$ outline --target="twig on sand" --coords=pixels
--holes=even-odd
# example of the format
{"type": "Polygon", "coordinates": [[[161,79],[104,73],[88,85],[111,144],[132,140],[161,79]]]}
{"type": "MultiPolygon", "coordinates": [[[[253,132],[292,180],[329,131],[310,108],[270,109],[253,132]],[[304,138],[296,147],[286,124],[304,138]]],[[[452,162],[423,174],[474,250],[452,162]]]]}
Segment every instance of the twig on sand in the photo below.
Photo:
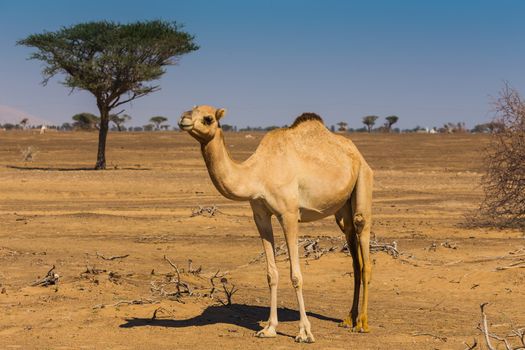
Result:
{"type": "Polygon", "coordinates": [[[477,339],[474,338],[473,340],[473,344],[471,345],[466,342],[462,343],[466,346],[468,346],[463,350],[472,350],[476,348],[477,348],[478,342],[477,344],[477,339]]]}
{"type": "Polygon", "coordinates": [[[447,341],[447,337],[440,336],[433,334],[425,332],[413,332],[412,335],[415,336],[429,336],[439,340],[443,342],[445,342],[447,341]]]}
{"type": "Polygon", "coordinates": [[[227,286],[228,282],[227,278],[223,277],[221,279],[221,284],[222,282],[224,292],[227,299],[226,303],[219,299],[219,301],[222,305],[227,306],[231,305],[232,303],[232,298],[234,294],[238,291],[233,284],[229,290],[227,286]]]}
{"type": "Polygon", "coordinates": [[[54,264],[51,269],[48,271],[44,277],[32,283],[31,286],[46,286],[53,285],[57,284],[59,279],[59,275],[53,271],[55,270],[55,265],[54,264]]]}
{"type": "Polygon", "coordinates": [[[516,262],[515,262],[507,266],[501,267],[497,267],[496,270],[497,271],[512,269],[519,268],[525,268],[525,260],[521,260],[516,262]]]}
{"type": "Polygon", "coordinates": [[[158,314],[161,313],[165,313],[169,315],[169,316],[173,316],[174,314],[170,311],[167,309],[163,307],[158,307],[158,308],[154,310],[151,320],[155,320],[159,318],[158,314]]]}
{"type": "Polygon", "coordinates": [[[191,217],[200,216],[200,215],[209,216],[215,216],[219,211],[217,206],[216,205],[208,206],[204,206],[204,207],[199,205],[197,208],[193,208],[192,211],[191,217]]]}
{"type": "Polygon", "coordinates": [[[106,257],[100,254],[98,253],[100,252],[96,252],[96,256],[104,260],[106,260],[111,261],[109,260],[123,259],[129,256],[129,254],[117,256],[114,256],[106,257]]]}
{"type": "Polygon", "coordinates": [[[506,337],[501,337],[495,334],[489,332],[488,325],[487,316],[484,310],[485,306],[489,304],[487,302],[480,304],[481,316],[481,321],[477,328],[481,331],[484,336],[485,341],[486,345],[489,350],[496,350],[496,348],[492,345],[491,340],[492,339],[503,342],[506,350],[514,350],[525,349],[525,328],[517,329],[513,329],[512,333],[509,337],[514,337],[518,338],[521,344],[517,346],[513,346],[510,342],[506,337]]]}
{"type": "Polygon", "coordinates": [[[94,306],[93,305],[93,309],[99,309],[111,306],[117,307],[121,305],[136,305],[151,304],[155,304],[159,303],[159,301],[150,299],[138,299],[134,300],[121,300],[113,304],[107,304],[109,305],[102,304],[98,304],[94,306]]]}
{"type": "Polygon", "coordinates": [[[385,252],[395,258],[399,257],[400,254],[397,248],[397,243],[398,242],[394,241],[391,243],[381,243],[375,240],[371,240],[370,243],[370,252],[373,253],[381,251],[385,252]]]}

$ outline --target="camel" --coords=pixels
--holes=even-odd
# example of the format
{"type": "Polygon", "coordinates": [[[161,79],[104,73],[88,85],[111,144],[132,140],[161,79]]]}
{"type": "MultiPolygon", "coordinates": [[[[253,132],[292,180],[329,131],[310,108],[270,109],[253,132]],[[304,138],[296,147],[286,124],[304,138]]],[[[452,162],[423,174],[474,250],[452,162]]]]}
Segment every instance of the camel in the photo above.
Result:
{"type": "Polygon", "coordinates": [[[298,223],[318,220],[334,214],[338,226],[344,232],[353,259],[354,281],[354,295],[351,309],[340,325],[359,332],[368,332],[368,286],[371,275],[371,267],[369,255],[373,172],[356,147],[349,139],[331,132],[325,127],[322,118],[313,113],[305,113],[298,117],[291,126],[274,130],[264,136],[254,154],[242,163],[237,162],[232,159],[226,146],[220,121],[226,113],[225,109],[217,109],[211,106],[201,105],[183,113],[179,122],[180,129],[187,132],[201,144],[201,151],[211,179],[218,191],[227,198],[239,201],[249,201],[266,256],[268,285],[270,290],[270,313],[267,325],[254,335],[263,338],[276,337],[277,318],[277,295],[278,273],[274,253],[275,249],[271,218],[274,214],[283,229],[289,254],[291,282],[295,290],[300,313],[299,332],[295,341],[311,343],[315,341],[305,309],[302,289],[303,279],[300,269],[298,245],[298,223]],[[363,295],[359,314],[359,297],[361,283],[363,295]]]}

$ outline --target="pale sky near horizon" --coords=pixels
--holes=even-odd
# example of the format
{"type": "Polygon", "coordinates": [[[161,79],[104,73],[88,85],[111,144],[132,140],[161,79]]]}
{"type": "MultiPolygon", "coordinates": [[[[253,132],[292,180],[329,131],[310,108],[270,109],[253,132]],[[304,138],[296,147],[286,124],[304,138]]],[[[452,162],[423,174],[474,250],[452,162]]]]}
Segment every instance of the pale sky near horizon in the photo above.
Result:
{"type": "Polygon", "coordinates": [[[41,62],[26,59],[32,49],[16,46],[16,41],[30,34],[92,20],[111,20],[121,22],[152,19],[172,20],[185,25],[185,30],[195,35],[201,50],[182,57],[178,66],[170,67],[160,82],[162,90],[124,107],[133,118],[132,125],[144,125],[151,116],[165,115],[174,126],[181,112],[197,104],[209,104],[229,109],[224,123],[242,126],[262,126],[290,124],[297,115],[306,111],[320,113],[328,126],[344,120],[353,128],[361,127],[361,117],[372,114],[380,116],[379,124],[389,115],[399,115],[401,128],[440,126],[447,122],[466,122],[469,127],[492,119],[490,102],[506,81],[525,94],[525,1],[518,0],[366,1],[305,0],[229,1],[93,0],[89,1],[61,0],[50,1],[0,0],[0,123],[5,122],[6,115],[28,114],[55,124],[71,121],[71,116],[79,112],[97,112],[93,97],[84,91],[71,93],[55,78],[45,88],[41,84],[41,62]]]}

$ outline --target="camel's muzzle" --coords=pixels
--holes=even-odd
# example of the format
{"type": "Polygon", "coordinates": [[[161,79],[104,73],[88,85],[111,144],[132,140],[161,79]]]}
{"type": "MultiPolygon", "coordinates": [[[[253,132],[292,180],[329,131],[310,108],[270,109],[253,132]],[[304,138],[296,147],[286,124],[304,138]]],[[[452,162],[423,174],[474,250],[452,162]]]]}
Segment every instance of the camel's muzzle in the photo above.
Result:
{"type": "Polygon", "coordinates": [[[180,129],[185,131],[189,131],[193,129],[193,123],[191,119],[191,118],[184,116],[179,120],[178,126],[179,124],[180,129]]]}

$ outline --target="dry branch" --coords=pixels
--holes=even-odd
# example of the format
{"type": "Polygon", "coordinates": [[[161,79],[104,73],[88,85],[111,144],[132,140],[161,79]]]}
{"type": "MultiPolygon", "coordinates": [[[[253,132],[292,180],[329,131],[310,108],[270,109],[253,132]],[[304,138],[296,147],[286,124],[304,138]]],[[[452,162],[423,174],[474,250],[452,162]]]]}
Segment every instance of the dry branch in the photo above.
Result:
{"type": "Polygon", "coordinates": [[[55,265],[54,264],[51,269],[48,271],[44,277],[32,283],[31,286],[46,286],[53,285],[57,284],[59,279],[59,275],[53,271],[55,270],[55,265]]]}
{"type": "Polygon", "coordinates": [[[429,333],[423,332],[413,332],[412,335],[415,336],[429,336],[434,338],[435,339],[439,340],[443,342],[445,342],[447,341],[447,337],[440,336],[429,333]]]}
{"type": "Polygon", "coordinates": [[[104,260],[108,260],[109,261],[119,259],[123,259],[129,256],[129,254],[117,256],[114,256],[106,257],[100,254],[98,253],[100,252],[96,252],[96,256],[104,260]]]}
{"type": "MultiPolygon", "coordinates": [[[[319,237],[314,239],[309,237],[303,237],[298,240],[298,247],[302,249],[302,258],[313,258],[316,260],[320,258],[325,254],[337,251],[348,252],[348,247],[346,241],[342,246],[338,243],[334,245],[333,239],[326,239],[326,237],[319,237]],[[322,244],[322,238],[330,241],[330,245],[322,244]]],[[[395,258],[399,257],[400,253],[397,248],[397,242],[393,241],[392,243],[381,243],[374,239],[370,241],[370,249],[371,253],[375,253],[381,251],[385,252],[395,258]]],[[[288,252],[286,242],[283,242],[282,244],[274,249],[274,254],[276,258],[283,256],[287,261],[288,257],[288,252]]],[[[264,251],[250,261],[249,265],[261,261],[265,255],[264,251]]]]}
{"type": "Polygon", "coordinates": [[[399,257],[400,254],[397,248],[397,242],[395,241],[394,240],[391,244],[387,243],[379,243],[379,242],[375,240],[371,240],[370,243],[370,249],[371,253],[373,253],[381,251],[385,252],[395,258],[399,257]]]}
{"type": "Polygon", "coordinates": [[[193,208],[192,211],[191,217],[200,216],[202,215],[211,217],[216,215],[219,211],[217,206],[216,205],[208,206],[204,206],[204,207],[199,205],[197,208],[193,208]]]}
{"type": "Polygon", "coordinates": [[[106,304],[108,305],[102,304],[98,304],[93,306],[93,309],[99,309],[111,306],[117,307],[121,305],[137,305],[150,304],[154,304],[159,303],[158,301],[150,299],[137,299],[135,300],[121,300],[113,304],[106,304]]]}
{"type": "Polygon", "coordinates": [[[498,341],[504,344],[506,350],[521,350],[525,349],[525,328],[515,329],[511,331],[512,334],[506,337],[502,337],[492,333],[490,333],[488,326],[487,316],[484,309],[487,304],[489,303],[485,302],[480,305],[481,315],[481,321],[477,328],[481,331],[484,337],[486,346],[490,350],[497,350],[492,344],[491,339],[498,341]],[[517,346],[512,345],[509,339],[511,337],[518,338],[521,344],[517,346]]]}

